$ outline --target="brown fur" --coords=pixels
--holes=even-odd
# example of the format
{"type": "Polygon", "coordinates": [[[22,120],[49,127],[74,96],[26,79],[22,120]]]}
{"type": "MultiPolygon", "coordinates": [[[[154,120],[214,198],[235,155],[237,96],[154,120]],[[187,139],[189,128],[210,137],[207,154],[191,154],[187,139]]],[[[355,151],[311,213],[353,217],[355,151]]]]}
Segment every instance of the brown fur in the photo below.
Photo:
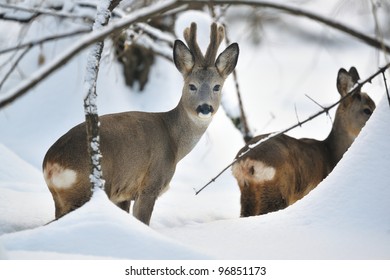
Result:
{"type": "MultiPolygon", "coordinates": [[[[105,181],[105,191],[112,202],[125,211],[130,211],[131,201],[134,201],[133,212],[134,216],[144,223],[149,224],[156,199],[167,189],[175,171],[176,165],[180,160],[192,150],[207,128],[219,106],[222,92],[213,90],[216,84],[222,86],[229,72],[225,69],[234,69],[238,56],[238,44],[232,44],[217,58],[225,60],[222,66],[210,66],[206,69],[197,69],[192,49],[188,49],[182,41],[176,40],[174,48],[174,59],[176,67],[182,74],[184,78],[184,85],[180,101],[176,107],[170,111],[161,113],[127,112],[100,116],[100,149],[103,156],[101,161],[103,174],[105,181]],[[225,74],[221,76],[220,71],[225,74]]],[[[82,205],[90,199],[92,192],[90,188],[89,176],[90,170],[86,139],[86,131],[85,122],[72,129],[58,140],[48,151],[43,162],[43,168],[45,179],[54,199],[57,219],[82,205]]],[[[196,31],[196,24],[192,32],[196,31]]]]}
{"type": "MultiPolygon", "coordinates": [[[[331,133],[323,142],[313,139],[296,139],[283,134],[264,142],[237,160],[232,169],[233,174],[237,180],[241,193],[241,216],[244,217],[264,214],[286,208],[305,196],[321,182],[333,169],[360,131],[375,108],[375,104],[368,95],[359,91],[348,97],[339,105],[331,133]]],[[[337,87],[341,96],[345,96],[359,78],[356,70],[353,66],[348,73],[345,69],[340,69],[337,80],[337,87]]],[[[245,147],[241,149],[237,156],[248,150],[248,145],[256,143],[269,135],[260,135],[249,141],[245,147]]]]}

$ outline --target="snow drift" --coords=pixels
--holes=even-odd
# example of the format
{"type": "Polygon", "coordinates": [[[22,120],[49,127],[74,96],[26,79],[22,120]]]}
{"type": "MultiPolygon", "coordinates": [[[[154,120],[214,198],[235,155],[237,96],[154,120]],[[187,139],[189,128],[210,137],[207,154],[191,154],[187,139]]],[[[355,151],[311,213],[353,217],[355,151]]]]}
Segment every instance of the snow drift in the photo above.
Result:
{"type": "MultiPolygon", "coordinates": [[[[229,171],[196,197],[192,188],[198,188],[230,162],[243,144],[241,136],[221,109],[216,115],[207,132],[195,148],[178,166],[169,191],[157,201],[149,228],[110,203],[101,191],[86,205],[57,221],[50,223],[54,217],[54,205],[50,194],[43,180],[40,165],[45,152],[53,142],[70,128],[83,120],[81,89],[86,55],[82,53],[24,97],[0,112],[0,229],[0,258],[21,259],[270,259],[390,259],[390,180],[388,174],[390,155],[390,108],[385,97],[377,104],[377,108],[358,138],[335,169],[319,186],[303,199],[287,209],[259,217],[239,218],[239,189],[229,171]]],[[[329,32],[328,37],[334,36],[339,44],[318,44],[314,49],[311,41],[301,41],[277,28],[269,30],[267,39],[271,44],[256,48],[243,39],[245,33],[240,25],[232,25],[231,36],[239,42],[241,52],[237,69],[249,119],[258,134],[264,128],[268,131],[276,131],[289,125],[295,117],[293,103],[298,103],[299,114],[315,113],[319,108],[303,96],[306,92],[321,103],[334,102],[337,95],[335,84],[337,69],[355,65],[363,78],[374,71],[372,50],[329,32]],[[274,122],[269,122],[269,113],[275,113],[277,117],[274,122]]],[[[151,79],[142,94],[125,86],[120,67],[109,58],[103,60],[98,81],[99,114],[128,110],[161,111],[173,108],[179,100],[182,82],[173,65],[162,58],[157,59],[150,75],[151,79]]],[[[294,131],[290,135],[321,138],[329,132],[331,124],[326,116],[294,131]]],[[[176,29],[182,31],[190,21],[202,21],[207,34],[209,26],[203,16],[195,13],[184,15],[176,29]]],[[[377,102],[384,91],[383,86],[375,84],[363,87],[377,102]]],[[[29,36],[36,36],[42,32],[41,26],[53,26],[53,21],[31,25],[29,36]]],[[[231,81],[224,84],[225,104],[229,107],[234,86],[231,81]]],[[[33,52],[22,64],[28,74],[32,71],[37,52],[33,52]]],[[[59,52],[57,44],[50,44],[45,51],[49,56],[59,52]]],[[[309,27],[319,33],[324,31],[314,24],[309,27]]],[[[8,25],[2,25],[0,30],[14,30],[8,25]]],[[[366,28],[366,21],[353,19],[366,28]]],[[[70,28],[65,24],[61,28],[70,28]]]]}

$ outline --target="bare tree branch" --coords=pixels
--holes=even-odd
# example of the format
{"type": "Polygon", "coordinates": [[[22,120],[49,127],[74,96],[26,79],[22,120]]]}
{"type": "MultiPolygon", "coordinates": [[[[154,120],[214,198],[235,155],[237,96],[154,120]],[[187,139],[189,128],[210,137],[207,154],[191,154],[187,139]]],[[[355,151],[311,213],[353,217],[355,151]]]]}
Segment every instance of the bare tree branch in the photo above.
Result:
{"type": "MultiPolygon", "coordinates": [[[[95,43],[88,56],[87,61],[86,72],[84,82],[84,88],[85,92],[84,105],[86,124],[88,150],[90,158],[90,169],[91,167],[90,177],[91,187],[92,191],[99,189],[104,189],[104,183],[101,165],[100,139],[99,126],[99,119],[96,102],[97,98],[96,86],[102,52],[104,47],[104,39],[95,43]]],[[[118,5],[120,1],[112,0],[108,2],[102,0],[98,6],[94,25],[93,26],[93,30],[99,30],[108,24],[112,10],[118,5]]]]}
{"type": "MultiPolygon", "coordinates": [[[[341,23],[334,21],[322,16],[296,7],[275,3],[269,1],[251,0],[213,0],[213,5],[245,5],[249,6],[258,7],[270,8],[280,10],[293,15],[302,16],[321,23],[331,27],[354,37],[377,49],[387,51],[385,52],[390,53],[390,46],[386,44],[382,41],[374,37],[369,36],[358,31],[341,23]]],[[[188,0],[181,0],[178,2],[185,3],[194,3],[192,2],[208,4],[210,0],[198,0],[194,1],[188,0]]]]}
{"type": "Polygon", "coordinates": [[[82,38],[72,46],[67,49],[50,62],[31,75],[29,79],[23,81],[17,86],[5,94],[0,99],[0,109],[8,105],[21,96],[22,96],[29,90],[65,64],[72,58],[81,51],[92,44],[102,40],[111,34],[129,26],[136,22],[145,21],[152,17],[163,13],[177,7],[185,4],[174,0],[170,0],[137,10],[130,14],[126,17],[106,27],[99,31],[95,31],[82,38]]]}
{"type": "MultiPolygon", "coordinates": [[[[27,12],[32,14],[29,18],[22,19],[20,20],[24,21],[28,20],[29,21],[36,17],[40,15],[47,15],[59,17],[63,17],[77,19],[86,19],[93,20],[93,19],[75,14],[63,12],[54,11],[50,9],[37,8],[29,7],[14,5],[10,4],[0,3],[0,7],[2,7],[8,9],[17,10],[27,12]]],[[[13,21],[14,20],[19,21],[18,17],[13,17],[13,21]]],[[[2,19],[11,19],[12,17],[6,17],[2,19]]],[[[4,12],[3,16],[6,14],[4,12]]]]}

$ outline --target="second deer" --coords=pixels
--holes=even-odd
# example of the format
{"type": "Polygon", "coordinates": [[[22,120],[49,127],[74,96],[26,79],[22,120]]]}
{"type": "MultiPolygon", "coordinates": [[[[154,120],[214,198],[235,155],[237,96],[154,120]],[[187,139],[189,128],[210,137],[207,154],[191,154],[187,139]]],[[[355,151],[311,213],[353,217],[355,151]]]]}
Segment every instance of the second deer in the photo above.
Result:
{"type": "MultiPolygon", "coordinates": [[[[236,161],[231,169],[239,185],[241,193],[241,216],[245,217],[265,214],[285,208],[305,196],[321,182],[333,169],[358,135],[375,108],[375,104],[370,97],[359,90],[342,100],[337,109],[333,126],[329,136],[323,141],[308,138],[296,139],[283,134],[262,143],[236,161]]],[[[344,69],[339,70],[337,78],[337,88],[342,98],[345,96],[359,79],[359,74],[354,66],[348,72],[344,69]]],[[[247,150],[248,145],[255,143],[269,135],[260,135],[248,142],[246,146],[239,151],[238,156],[247,150]]]]}
{"type": "MultiPolygon", "coordinates": [[[[222,87],[226,78],[234,69],[238,60],[239,49],[236,43],[231,44],[217,57],[218,48],[224,37],[224,28],[213,23],[211,27],[210,43],[205,55],[203,55],[196,41],[196,24],[192,23],[191,27],[185,30],[184,35],[188,47],[180,40],[175,40],[173,55],[174,63],[185,79],[181,98],[177,106],[170,111],[161,113],[127,112],[105,115],[100,118],[100,132],[102,159],[102,169],[106,192],[111,201],[128,213],[133,200],[133,215],[145,224],[149,224],[156,199],[166,190],[174,174],[177,163],[190,152],[205,132],[220,104],[222,87]]],[[[83,205],[92,195],[89,179],[90,172],[85,123],[82,123],[63,135],[48,151],[43,162],[44,177],[55,203],[55,215],[56,219],[83,205]]]]}

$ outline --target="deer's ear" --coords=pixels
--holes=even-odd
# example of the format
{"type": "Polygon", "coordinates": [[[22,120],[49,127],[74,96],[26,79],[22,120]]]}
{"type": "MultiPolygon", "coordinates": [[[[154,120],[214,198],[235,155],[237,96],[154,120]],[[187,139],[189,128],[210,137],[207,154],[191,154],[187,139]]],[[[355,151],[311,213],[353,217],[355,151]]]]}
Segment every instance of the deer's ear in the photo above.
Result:
{"type": "Polygon", "coordinates": [[[360,80],[360,78],[359,74],[357,70],[354,66],[352,66],[349,71],[349,73],[351,77],[353,82],[356,83],[360,80]]]}
{"type": "Polygon", "coordinates": [[[345,96],[355,83],[353,80],[353,78],[349,72],[348,72],[343,68],[341,68],[338,73],[337,80],[337,88],[341,96],[345,96]]]}
{"type": "Polygon", "coordinates": [[[174,44],[173,53],[173,59],[177,69],[183,74],[187,74],[191,71],[195,64],[193,55],[192,54],[185,44],[181,41],[180,40],[176,40],[174,44]]]}
{"type": "Polygon", "coordinates": [[[232,73],[237,64],[239,53],[239,48],[237,43],[233,43],[222,52],[218,57],[215,63],[215,65],[217,69],[221,76],[225,78],[231,73],[232,73]]]}

